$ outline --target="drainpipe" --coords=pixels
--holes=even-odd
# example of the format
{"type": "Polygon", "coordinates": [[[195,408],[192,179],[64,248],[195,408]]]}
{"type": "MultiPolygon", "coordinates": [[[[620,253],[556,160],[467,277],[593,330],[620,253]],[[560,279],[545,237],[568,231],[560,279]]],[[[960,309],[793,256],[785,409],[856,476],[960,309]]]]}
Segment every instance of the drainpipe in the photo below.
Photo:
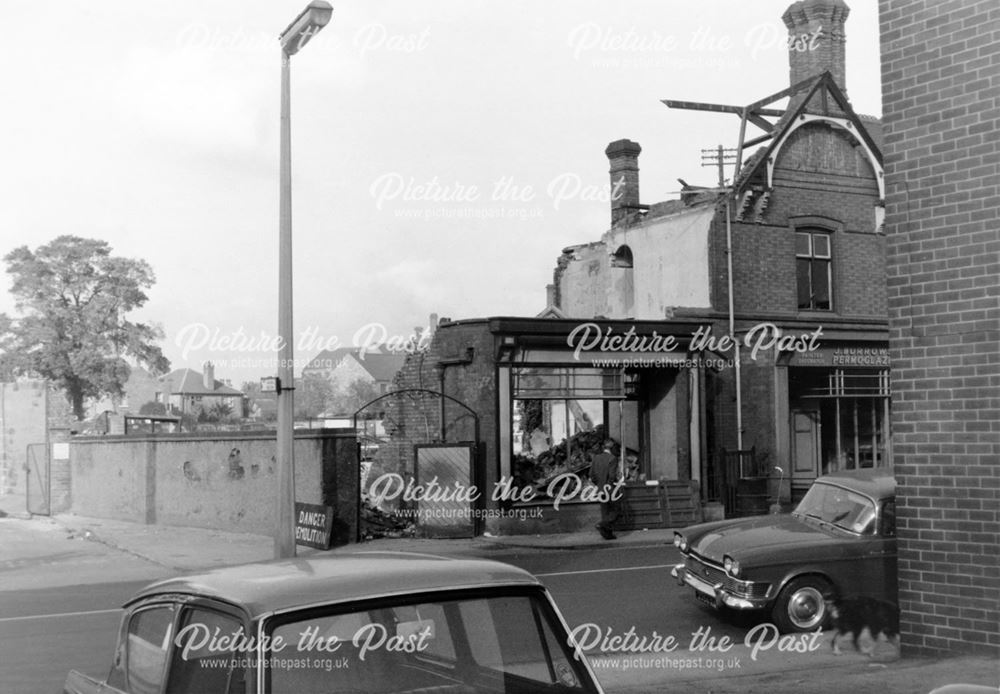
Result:
{"type": "Polygon", "coordinates": [[[439,377],[440,408],[440,434],[439,438],[442,443],[445,441],[446,429],[445,423],[446,409],[446,405],[444,396],[445,386],[445,372],[446,364],[439,362],[435,367],[439,377]]]}
{"type": "Polygon", "coordinates": [[[736,336],[735,329],[733,273],[733,254],[731,224],[731,193],[726,198],[726,221],[727,255],[729,333],[734,345],[734,361],[736,393],[737,441],[737,450],[743,450],[743,433],[742,410],[741,382],[740,348],[736,336]]]}

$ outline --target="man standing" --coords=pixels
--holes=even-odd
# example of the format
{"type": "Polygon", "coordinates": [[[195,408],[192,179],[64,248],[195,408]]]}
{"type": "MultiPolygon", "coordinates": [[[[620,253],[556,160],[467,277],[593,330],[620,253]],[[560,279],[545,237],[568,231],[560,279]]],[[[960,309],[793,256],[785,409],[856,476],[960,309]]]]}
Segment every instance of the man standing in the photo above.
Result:
{"type": "Polygon", "coordinates": [[[600,502],[601,520],[596,526],[603,538],[607,540],[616,539],[612,527],[618,515],[617,502],[612,499],[611,491],[618,480],[618,461],[612,451],[615,443],[610,439],[605,439],[603,446],[603,450],[591,459],[590,476],[591,481],[597,486],[606,500],[600,502]]]}

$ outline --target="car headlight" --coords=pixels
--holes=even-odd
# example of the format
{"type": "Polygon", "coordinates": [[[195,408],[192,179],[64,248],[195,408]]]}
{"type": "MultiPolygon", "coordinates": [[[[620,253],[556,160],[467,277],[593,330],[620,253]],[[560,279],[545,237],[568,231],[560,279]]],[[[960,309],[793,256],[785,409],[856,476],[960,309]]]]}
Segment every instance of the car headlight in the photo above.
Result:
{"type": "Polygon", "coordinates": [[[688,548],[687,540],[684,536],[678,533],[674,533],[674,546],[678,548],[682,552],[686,552],[688,548]]]}
{"type": "Polygon", "coordinates": [[[728,556],[724,556],[723,566],[727,574],[734,577],[738,577],[740,572],[740,565],[738,561],[728,556]]]}

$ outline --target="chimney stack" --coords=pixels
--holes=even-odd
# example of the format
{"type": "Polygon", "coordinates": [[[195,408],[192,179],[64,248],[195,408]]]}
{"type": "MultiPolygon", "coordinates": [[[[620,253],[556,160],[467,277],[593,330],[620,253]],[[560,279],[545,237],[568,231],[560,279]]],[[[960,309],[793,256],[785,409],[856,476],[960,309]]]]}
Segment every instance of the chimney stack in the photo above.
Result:
{"type": "Polygon", "coordinates": [[[204,362],[203,371],[203,385],[208,390],[215,390],[214,365],[211,361],[204,362]]]}
{"type": "Polygon", "coordinates": [[[627,139],[611,142],[607,147],[605,153],[610,163],[611,207],[611,220],[613,225],[623,219],[631,212],[635,212],[639,202],[639,178],[638,157],[641,152],[640,145],[627,139]]]}
{"type": "MultiPolygon", "coordinates": [[[[790,81],[792,85],[820,74],[829,70],[837,85],[846,95],[845,42],[845,25],[850,9],[843,0],[800,0],[788,7],[782,17],[789,33],[788,49],[789,53],[790,81]]],[[[792,97],[790,108],[794,107],[804,95],[800,94],[792,97]]]]}

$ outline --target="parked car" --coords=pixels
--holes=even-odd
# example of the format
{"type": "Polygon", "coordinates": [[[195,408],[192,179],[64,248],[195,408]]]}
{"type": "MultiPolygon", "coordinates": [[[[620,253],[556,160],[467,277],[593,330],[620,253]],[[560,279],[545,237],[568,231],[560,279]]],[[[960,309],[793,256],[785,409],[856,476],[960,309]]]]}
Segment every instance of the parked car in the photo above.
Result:
{"type": "Polygon", "coordinates": [[[585,658],[571,647],[566,625],[547,590],[527,572],[498,562],[404,553],[359,552],[326,557],[277,561],[215,570],[199,575],[163,580],[142,590],[125,605],[117,644],[106,683],[72,670],[66,680],[64,694],[129,693],[307,694],[311,692],[462,694],[467,692],[552,693],[598,693],[602,690],[585,658]]]}
{"type": "Polygon", "coordinates": [[[696,598],[717,609],[769,610],[772,622],[783,632],[807,632],[822,627],[829,617],[825,598],[864,596],[895,604],[897,596],[894,478],[881,468],[831,474],[816,480],[791,514],[778,514],[697,524],[674,534],[674,543],[685,560],[671,570],[680,585],[692,586],[696,598]]]}

